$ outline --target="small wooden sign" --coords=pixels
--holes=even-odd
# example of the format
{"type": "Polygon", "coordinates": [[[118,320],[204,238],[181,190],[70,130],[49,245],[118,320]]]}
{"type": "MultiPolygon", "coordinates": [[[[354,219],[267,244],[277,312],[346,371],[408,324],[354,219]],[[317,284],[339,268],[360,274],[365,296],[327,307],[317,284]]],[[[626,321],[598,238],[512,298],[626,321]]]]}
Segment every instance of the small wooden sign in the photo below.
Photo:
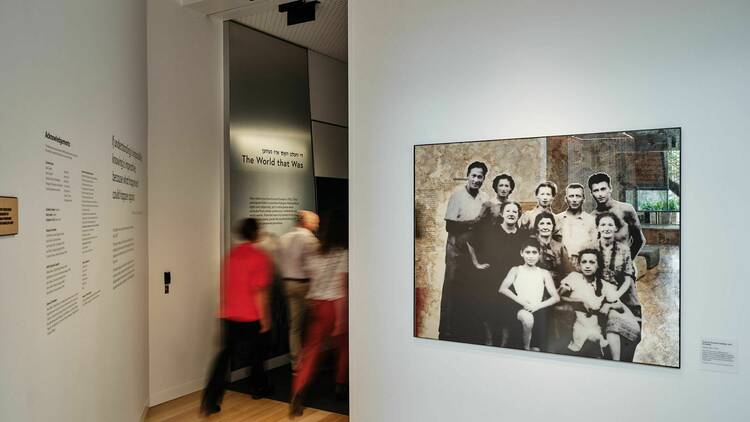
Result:
{"type": "Polygon", "coordinates": [[[0,236],[13,235],[18,234],[18,197],[8,197],[0,196],[0,236]]]}

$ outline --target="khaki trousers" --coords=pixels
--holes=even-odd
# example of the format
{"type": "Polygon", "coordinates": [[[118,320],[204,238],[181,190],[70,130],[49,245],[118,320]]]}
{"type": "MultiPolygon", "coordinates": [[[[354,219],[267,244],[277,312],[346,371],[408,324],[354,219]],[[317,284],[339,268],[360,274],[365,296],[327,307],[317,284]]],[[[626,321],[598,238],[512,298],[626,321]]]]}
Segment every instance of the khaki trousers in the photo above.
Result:
{"type": "Polygon", "coordinates": [[[304,316],[307,309],[307,302],[305,298],[309,289],[309,282],[303,282],[288,280],[283,280],[284,291],[287,301],[287,305],[289,325],[289,341],[292,369],[296,370],[298,362],[299,353],[301,348],[301,341],[304,328],[304,316]]]}

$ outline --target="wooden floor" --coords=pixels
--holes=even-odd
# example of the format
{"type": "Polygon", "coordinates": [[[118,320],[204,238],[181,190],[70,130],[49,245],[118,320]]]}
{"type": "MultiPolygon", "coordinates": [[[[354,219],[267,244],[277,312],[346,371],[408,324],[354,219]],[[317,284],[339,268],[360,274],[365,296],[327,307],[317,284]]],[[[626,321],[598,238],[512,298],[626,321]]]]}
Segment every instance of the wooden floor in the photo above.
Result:
{"type": "Polygon", "coordinates": [[[288,418],[289,407],[288,403],[266,399],[254,400],[249,396],[231,391],[226,392],[221,408],[221,412],[205,417],[200,414],[200,407],[201,391],[199,391],[150,408],[146,417],[145,422],[188,421],[214,421],[237,422],[264,422],[287,421],[291,420],[299,422],[348,422],[350,417],[314,409],[306,408],[302,416],[292,419],[288,418]]]}

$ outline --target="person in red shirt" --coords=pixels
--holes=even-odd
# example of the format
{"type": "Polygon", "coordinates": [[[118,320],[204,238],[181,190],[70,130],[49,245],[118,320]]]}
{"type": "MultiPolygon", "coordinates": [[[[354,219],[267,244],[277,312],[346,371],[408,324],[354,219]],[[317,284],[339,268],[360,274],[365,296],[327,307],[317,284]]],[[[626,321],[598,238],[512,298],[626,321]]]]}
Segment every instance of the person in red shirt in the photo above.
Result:
{"type": "Polygon", "coordinates": [[[250,379],[253,399],[257,399],[270,395],[272,390],[263,366],[264,353],[263,346],[264,333],[268,332],[270,328],[269,289],[272,279],[273,264],[269,257],[258,247],[253,244],[258,238],[258,221],[248,217],[240,225],[240,236],[247,241],[233,247],[225,260],[222,284],[219,316],[223,326],[223,340],[222,349],[215,359],[209,380],[203,394],[202,405],[202,412],[207,415],[219,412],[229,373],[231,360],[238,355],[240,344],[246,342],[250,343],[251,361],[251,372],[250,379]]]}

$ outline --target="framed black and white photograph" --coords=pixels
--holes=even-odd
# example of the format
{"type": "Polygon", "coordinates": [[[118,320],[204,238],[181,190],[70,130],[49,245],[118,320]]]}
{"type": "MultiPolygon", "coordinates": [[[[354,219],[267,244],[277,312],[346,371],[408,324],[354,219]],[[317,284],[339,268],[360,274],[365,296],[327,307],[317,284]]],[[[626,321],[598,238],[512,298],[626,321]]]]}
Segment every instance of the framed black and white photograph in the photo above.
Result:
{"type": "Polygon", "coordinates": [[[681,128],[670,128],[513,139],[415,145],[414,150],[414,336],[423,338],[680,368],[680,296],[681,128]]]}

